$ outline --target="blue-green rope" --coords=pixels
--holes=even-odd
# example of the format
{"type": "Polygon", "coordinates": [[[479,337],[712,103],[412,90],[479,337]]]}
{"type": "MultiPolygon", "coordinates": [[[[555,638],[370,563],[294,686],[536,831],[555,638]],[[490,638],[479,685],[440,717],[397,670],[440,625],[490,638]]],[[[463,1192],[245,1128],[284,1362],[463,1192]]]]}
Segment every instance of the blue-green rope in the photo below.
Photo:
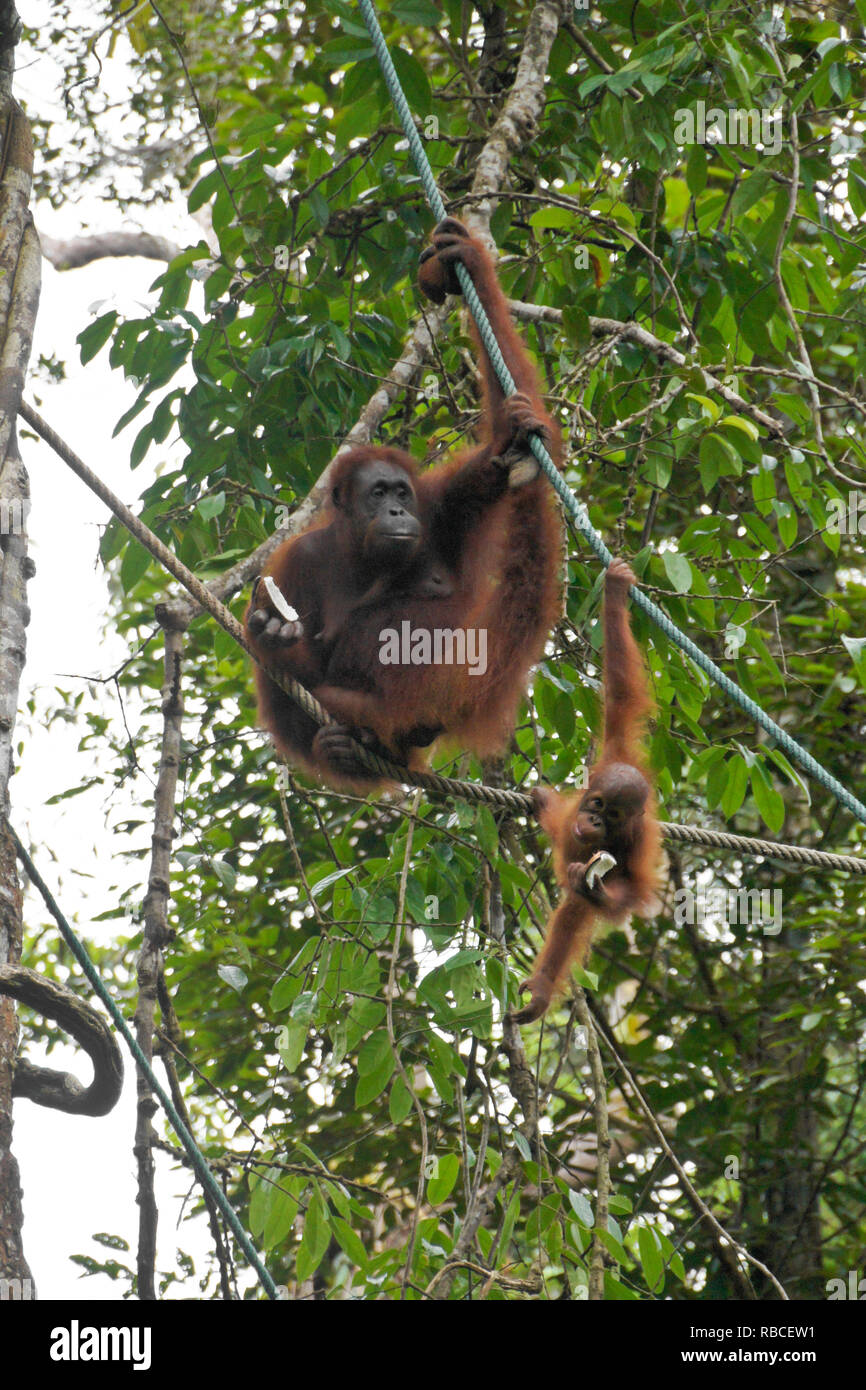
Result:
{"type": "Polygon", "coordinates": [[[151,1088],[158,1098],[172,1126],[185,1149],[196,1175],[222,1213],[228,1225],[270,1299],[280,1299],[277,1286],[258,1256],[227,1197],[215,1179],[205,1158],[167,1093],[163,1089],[142,1049],[104,983],[86,949],[64,916],[12,826],[7,821],[7,828],[28,876],[41,895],[58,926],[62,936],[94,990],[104,1004],[137,1064],[146,1077],[151,1088]]]}
{"type": "MultiPolygon", "coordinates": [[[[857,798],[779,725],[683,633],[679,630],[664,611],[633,585],[629,593],[635,604],[735,703],[775,740],[788,757],[796,761],[866,825],[866,805],[857,798]]],[[[359,0],[359,5],[429,203],[438,222],[446,215],[446,210],[391,58],[371,0],[359,0]]],[[[529,441],[533,453],[578,529],[607,569],[614,556],[591,523],[585,508],[566,484],[540,438],[534,434],[529,441]]],[[[515,386],[468,271],[458,261],[456,271],[466,301],[505,395],[513,394],[515,386]]]]}

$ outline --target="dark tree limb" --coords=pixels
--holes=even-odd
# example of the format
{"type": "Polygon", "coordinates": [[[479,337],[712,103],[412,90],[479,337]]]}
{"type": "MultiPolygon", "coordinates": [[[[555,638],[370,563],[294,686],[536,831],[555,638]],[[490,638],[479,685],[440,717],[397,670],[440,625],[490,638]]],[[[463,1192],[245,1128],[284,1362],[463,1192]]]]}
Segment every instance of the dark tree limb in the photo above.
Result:
{"type": "Polygon", "coordinates": [[[123,1064],[120,1049],[108,1025],[92,1006],[70,990],[40,974],[19,965],[2,965],[0,969],[0,994],[14,999],[60,1025],[89,1055],[94,1067],[94,1080],[86,1087],[69,1073],[36,1065],[20,1057],[16,1062],[12,1090],[13,1097],[24,1097],[40,1105],[78,1115],[103,1116],[112,1110],[120,1096],[123,1078],[123,1064]]]}

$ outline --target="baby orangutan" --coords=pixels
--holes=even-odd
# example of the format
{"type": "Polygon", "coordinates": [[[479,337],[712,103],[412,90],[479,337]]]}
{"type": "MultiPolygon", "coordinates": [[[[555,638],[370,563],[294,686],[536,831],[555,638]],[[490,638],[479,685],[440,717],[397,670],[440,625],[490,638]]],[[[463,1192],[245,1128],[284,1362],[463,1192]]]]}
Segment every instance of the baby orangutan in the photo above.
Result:
{"type": "Polygon", "coordinates": [[[521,990],[530,992],[530,1001],[513,1016],[518,1024],[530,1023],[544,1015],[556,990],[563,984],[572,960],[582,964],[588,955],[596,919],[621,923],[629,913],[652,908],[661,843],[648,767],[641,746],[646,719],[652,707],[643,660],[630,628],[626,595],[635,578],[626,561],[613,560],[605,577],[603,626],[604,650],[604,725],[602,746],[585,791],[566,795],[541,787],[533,795],[540,824],[552,839],[555,877],[565,892],[548,925],[545,944],[521,990]],[[601,878],[597,875],[611,859],[615,862],[601,878]]]}

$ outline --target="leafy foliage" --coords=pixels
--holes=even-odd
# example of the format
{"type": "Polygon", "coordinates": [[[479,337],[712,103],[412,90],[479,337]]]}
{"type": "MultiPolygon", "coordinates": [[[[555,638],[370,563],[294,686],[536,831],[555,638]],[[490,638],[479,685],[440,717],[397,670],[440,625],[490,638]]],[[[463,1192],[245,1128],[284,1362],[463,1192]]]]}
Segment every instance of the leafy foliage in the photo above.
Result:
{"type": "MultiPolygon", "coordinates": [[[[758,19],[731,0],[645,6],[613,0],[563,26],[552,51],[543,121],[515,159],[492,220],[510,296],[561,311],[561,321],[525,327],[568,430],[571,484],[675,621],[844,783],[863,779],[866,590],[862,571],[866,244],[862,125],[866,4],[839,12],[798,5],[758,19]],[[782,112],[780,143],[678,143],[675,114],[706,109],[782,112]],[[602,334],[592,318],[638,324],[687,357],[682,367],[618,332],[602,334]],[[707,371],[746,403],[737,408],[706,380],[707,371]],[[854,530],[830,525],[837,498],[854,530]]],[[[200,619],[191,630],[186,679],[196,682],[186,734],[169,982],[194,1068],[184,1076],[198,1132],[231,1155],[236,1197],[277,1278],[330,1297],[418,1298],[460,1249],[449,1297],[524,1297],[584,1297],[594,1216],[592,1119],[586,1060],[563,1003],[536,1042],[544,1117],[528,1142],[513,1078],[499,1051],[502,1013],[531,954],[553,884],[534,828],[461,805],[359,802],[292,783],[284,821],[270,750],[254,731],[246,663],[225,636],[200,619]],[[458,1244],[483,1189],[492,1205],[467,1253],[458,1244]]],[[[342,2],[202,8],[182,1],[161,8],[181,44],[198,106],[166,30],[146,7],[132,21],[141,134],[166,123],[181,132],[165,171],[210,218],[218,247],[191,246],[159,276],[157,305],[139,318],[99,317],[80,335],[85,358],[102,351],[139,386],[134,463],[179,435],[186,455],[143,489],[141,515],[197,574],[212,577],[256,546],[275,525],[276,506],[303,498],[397,355],[420,307],[412,273],[430,221],[355,8],[342,2]]],[[[863,1168],[847,1161],[863,1141],[863,893],[856,881],[724,856],[675,855],[660,918],[602,940],[593,959],[599,1010],[614,1022],[618,1048],[707,1205],[800,1296],[820,1296],[825,1279],[857,1266],[863,1247],[863,1168]],[[680,888],[780,891],[784,921],[777,935],[746,921],[679,922],[673,892],[680,888]]],[[[639,623],[659,708],[651,746],[666,817],[857,852],[863,831],[793,770],[662,636],[639,623]]],[[[457,0],[404,0],[387,8],[387,36],[441,186],[455,211],[464,206],[480,145],[514,76],[530,5],[514,4],[466,24],[457,0]]],[[[733,1297],[717,1248],[608,1056],[614,1161],[606,1297],[733,1297]]],[[[507,785],[574,779],[587,760],[598,717],[597,574],[571,536],[566,610],[500,776],[507,785]]],[[[462,440],[478,406],[465,340],[456,319],[439,347],[444,374],[399,401],[382,432],[426,459],[462,440]]],[[[162,582],[136,543],[110,524],[102,548],[122,591],[121,622],[133,642],[162,582]]],[[[158,732],[159,654],[146,645],[124,675],[150,698],[151,733],[158,732]]]]}

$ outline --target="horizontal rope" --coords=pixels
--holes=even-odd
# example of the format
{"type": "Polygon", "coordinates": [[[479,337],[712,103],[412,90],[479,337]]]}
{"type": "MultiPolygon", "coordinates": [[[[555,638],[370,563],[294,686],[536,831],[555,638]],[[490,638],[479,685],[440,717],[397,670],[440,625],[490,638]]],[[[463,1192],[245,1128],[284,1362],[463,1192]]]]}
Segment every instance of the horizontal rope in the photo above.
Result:
{"type": "MultiPolygon", "coordinates": [[[[123,524],[258,665],[262,665],[236,618],[102,481],[30,405],[21,402],[20,414],[57,454],[109,508],[123,524]]],[[[531,798],[526,793],[409,769],[377,756],[356,742],[357,755],[365,767],[390,781],[417,787],[443,797],[455,797],[474,804],[486,804],[520,814],[535,815],[531,798]]],[[[856,874],[866,874],[866,860],[687,826],[667,824],[662,827],[666,839],[675,842],[710,845],[746,855],[770,855],[829,869],[843,869],[856,874]]],[[[335,722],[310,692],[297,681],[265,666],[268,676],[317,723],[323,726],[335,722]]]]}
{"type": "Polygon", "coordinates": [[[661,822],[660,827],[665,841],[669,843],[680,843],[718,848],[751,857],[766,857],[831,870],[837,870],[866,877],[866,859],[752,837],[744,837],[724,832],[686,825],[661,822]]]}

